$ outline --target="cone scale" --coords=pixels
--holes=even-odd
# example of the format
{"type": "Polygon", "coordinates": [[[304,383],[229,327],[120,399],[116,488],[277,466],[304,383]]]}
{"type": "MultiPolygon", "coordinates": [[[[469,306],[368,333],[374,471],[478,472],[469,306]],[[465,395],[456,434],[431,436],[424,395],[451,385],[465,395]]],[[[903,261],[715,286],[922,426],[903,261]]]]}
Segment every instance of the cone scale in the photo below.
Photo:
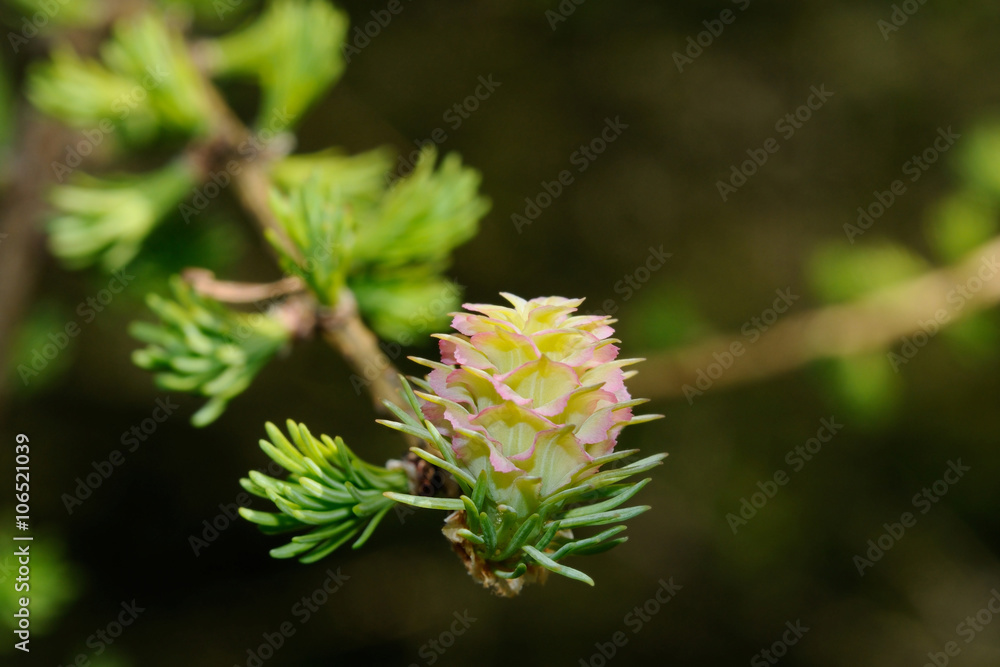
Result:
{"type": "Polygon", "coordinates": [[[552,297],[525,300],[510,294],[501,294],[511,305],[465,304],[466,312],[453,314],[454,333],[439,334],[441,361],[414,359],[431,370],[424,379],[411,378],[418,390],[406,390],[418,419],[397,410],[401,422],[383,422],[424,439],[430,446],[413,451],[452,474],[465,494],[459,499],[439,499],[390,494],[393,499],[423,507],[455,510],[447,517],[444,532],[474,578],[500,595],[516,595],[526,583],[542,580],[551,571],[593,585],[589,576],[559,562],[568,555],[597,553],[624,542],[623,525],[606,528],[646,511],[646,506],[619,508],[650,480],[623,483],[624,479],[658,465],[665,455],[659,454],[622,465],[637,452],[615,450],[623,427],[655,419],[658,415],[635,416],[632,409],[646,401],[632,399],[624,382],[635,373],[624,369],[639,359],[619,359],[611,317],[575,314],[583,300],[552,297]],[[601,531],[591,537],[577,538],[573,530],[598,525],[601,531]]]}

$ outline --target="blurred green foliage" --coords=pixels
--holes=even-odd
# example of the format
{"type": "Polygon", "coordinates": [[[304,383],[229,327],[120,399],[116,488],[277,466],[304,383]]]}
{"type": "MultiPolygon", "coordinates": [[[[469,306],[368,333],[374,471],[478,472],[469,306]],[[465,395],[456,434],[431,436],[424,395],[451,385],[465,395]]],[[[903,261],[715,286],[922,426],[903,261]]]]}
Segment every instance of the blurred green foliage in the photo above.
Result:
{"type": "Polygon", "coordinates": [[[202,78],[191,59],[181,36],[167,26],[163,18],[148,13],[119,20],[115,26],[112,39],[104,43],[101,50],[102,62],[79,56],[72,47],[60,45],[54,50],[50,61],[37,63],[30,72],[28,94],[34,106],[72,126],[92,131],[118,128],[129,141],[137,143],[147,142],[160,134],[195,135],[205,132],[210,115],[202,78]]]}
{"type": "Polygon", "coordinates": [[[275,119],[280,119],[282,129],[290,129],[309,106],[339,78],[346,66],[339,52],[349,23],[346,15],[324,0],[278,0],[268,4],[267,8],[250,26],[219,38],[209,48],[210,67],[214,75],[221,77],[238,76],[254,79],[264,93],[257,119],[258,127],[270,126],[275,119]]]}
{"type": "Polygon", "coordinates": [[[349,157],[330,151],[309,155],[295,155],[279,161],[271,171],[281,190],[292,192],[290,199],[277,196],[275,208],[304,260],[314,265],[313,275],[306,275],[286,258],[288,269],[306,280],[323,303],[334,305],[338,291],[346,284],[355,294],[362,312],[379,335],[390,340],[408,343],[447,324],[447,313],[457,308],[461,290],[442,275],[455,248],[471,239],[478,230],[478,222],[490,208],[488,200],[478,194],[479,172],[463,166],[457,155],[447,155],[435,170],[436,151],[425,148],[412,172],[389,182],[392,159],[389,152],[381,149],[349,157]],[[295,186],[310,183],[295,195],[295,186]],[[325,277],[316,276],[315,271],[326,271],[325,277]]]}
{"type": "MultiPolygon", "coordinates": [[[[407,137],[424,136],[476,75],[493,70],[506,86],[447,142],[486,173],[497,213],[456,259],[455,271],[475,301],[503,287],[521,292],[588,294],[588,307],[613,297],[614,278],[642,262],[647,242],[667,242],[677,258],[619,312],[625,345],[637,354],[696,340],[690,307],[671,313],[671,285],[683,286],[704,321],[737,323],[779,284],[803,287],[804,300],[821,307],[826,297],[802,286],[802,269],[815,246],[836,240],[858,197],[898,176],[899,165],[943,119],[954,119],[962,135],[958,179],[950,177],[951,154],[852,248],[883,238],[947,262],[983,233],[982,218],[940,224],[933,219],[950,186],[983,202],[999,192],[997,130],[973,131],[967,120],[995,112],[996,4],[981,0],[947,6],[930,3],[886,41],[875,26],[891,8],[872,4],[754,3],[680,76],[669,57],[719,13],[717,3],[584,3],[552,32],[538,3],[411,4],[345,74],[352,95],[369,103],[359,112],[346,94],[318,102],[300,137],[303,147],[387,141],[387,126],[407,137]],[[811,121],[730,203],[720,206],[710,185],[818,80],[837,81],[829,116],[811,121]],[[564,167],[567,155],[607,113],[619,113],[634,125],[524,236],[512,233],[504,216],[564,167]]],[[[783,662],[821,667],[849,664],[911,665],[943,646],[958,621],[981,608],[997,578],[996,336],[989,312],[951,324],[897,379],[907,390],[874,432],[854,421],[735,537],[724,518],[815,431],[815,418],[843,406],[828,383],[829,401],[798,374],[711,396],[701,403],[660,403],[668,418],[632,443],[672,451],[649,502],[676,510],[639,518],[631,551],[611,556],[598,588],[581,592],[557,582],[516,603],[488,599],[440,556],[440,538],[415,519],[398,528],[410,539],[405,549],[373,541],[366,559],[337,555],[354,580],[281,654],[291,664],[406,664],[465,607],[481,619],[441,663],[502,665],[510,654],[494,649],[517,634],[526,666],[587,659],[655,589],[657,578],[675,576],[686,588],[620,650],[622,664],[734,665],[772,643],[786,620],[801,614],[815,629],[783,662]],[[957,456],[975,468],[862,580],[849,561],[957,456]],[[953,338],[972,339],[942,355],[937,347],[953,338]]],[[[187,536],[234,494],[217,484],[220,451],[249,467],[259,462],[243,444],[258,438],[261,416],[329,420],[330,405],[357,401],[336,360],[315,350],[273,368],[272,384],[235,405],[225,432],[193,432],[183,423],[162,425],[149,456],[92,502],[93,517],[67,521],[57,493],[117,443],[120,431],[145,416],[156,390],[123,363],[124,334],[104,329],[76,340],[74,383],[49,383],[46,391],[14,403],[19,425],[45,434],[53,444],[45,468],[53,483],[40,510],[74,538],[74,557],[104,582],[47,645],[68,657],[90,631],[91,608],[118,604],[119,584],[152,597],[158,610],[146,628],[121,642],[143,665],[237,661],[277,616],[273,597],[247,593],[260,586],[292,604],[317,585],[317,570],[271,567],[252,531],[231,530],[201,559],[182,552],[187,536]],[[144,520],[152,492],[160,509],[156,523],[144,520]],[[191,451],[208,453],[198,467],[190,464],[191,451]],[[179,470],[193,483],[174,484],[179,470]]],[[[142,252],[150,263],[214,265],[197,258],[222,245],[157,226],[142,252]]],[[[46,267],[40,293],[57,295],[71,308],[93,279],[46,267]]],[[[221,22],[214,2],[184,1],[213,32],[259,3],[231,1],[221,22]]],[[[998,643],[988,631],[962,650],[966,665],[993,665],[998,643]]],[[[231,276],[273,277],[269,259],[253,251],[239,258],[231,276]]],[[[337,429],[368,433],[370,416],[366,410],[340,410],[337,429]]],[[[233,99],[242,118],[258,115],[253,94],[233,99]]],[[[364,443],[372,451],[396,451],[398,444],[386,435],[364,443]]],[[[353,18],[366,23],[373,5],[345,3],[353,18]]],[[[859,398],[871,391],[861,371],[853,375],[859,398]]],[[[27,58],[22,51],[10,64],[17,76],[27,58]]],[[[287,185],[305,181],[313,169],[305,166],[287,185]]],[[[61,311],[38,331],[63,324],[61,311]]],[[[99,3],[70,2],[66,12],[99,3]]]]}
{"type": "Polygon", "coordinates": [[[75,353],[72,343],[67,336],[68,348],[49,358],[42,352],[47,345],[53,345],[51,334],[55,333],[56,337],[64,333],[66,323],[69,321],[69,310],[58,299],[46,298],[34,303],[26,316],[8,353],[11,360],[7,382],[19,393],[30,394],[42,391],[48,386],[57,381],[73,364],[75,353]],[[43,366],[45,373],[24,372],[25,367],[33,371],[36,365],[43,366]]]}
{"type": "Polygon", "coordinates": [[[643,291],[636,297],[635,308],[643,313],[643,317],[626,319],[618,325],[622,338],[627,339],[638,349],[666,349],[694,343],[698,340],[714,333],[714,329],[703,315],[695,297],[688,291],[677,285],[657,285],[643,291]]]}
{"type": "Polygon", "coordinates": [[[971,188],[991,197],[995,201],[1000,198],[1000,121],[983,121],[973,128],[964,147],[959,165],[959,171],[962,178],[971,188]]]}
{"type": "Polygon", "coordinates": [[[150,346],[133,354],[136,365],[155,373],[157,385],[166,390],[189,392],[208,397],[209,401],[192,416],[192,424],[202,427],[215,420],[224,410],[228,402],[247,388],[260,370],[289,342],[289,332],[273,313],[237,313],[208,298],[200,296],[178,277],[170,281],[175,300],[168,300],[151,293],[147,298],[147,305],[159,318],[160,324],[135,322],[130,329],[131,334],[150,346]]]}
{"type": "Polygon", "coordinates": [[[853,357],[829,359],[817,364],[824,387],[836,410],[857,425],[869,428],[881,427],[891,422],[902,396],[903,382],[899,375],[887,361],[883,350],[853,357]]]}
{"type": "MultiPolygon", "coordinates": [[[[223,160],[210,151],[203,161],[219,160],[227,171],[221,185],[209,164],[201,164],[184,154],[157,171],[105,180],[76,174],[71,185],[57,186],[50,195],[55,211],[49,226],[52,251],[73,269],[99,262],[107,272],[131,263],[155,228],[179,209],[186,222],[202,213],[243,168],[260,159],[272,183],[254,183],[255,188],[273,187],[269,202],[282,229],[267,232],[285,271],[302,279],[322,306],[335,307],[344,288],[353,289],[361,312],[383,338],[409,342],[446,324],[446,314],[457,306],[460,290],[443,276],[454,248],[472,238],[490,205],[478,192],[480,174],[463,166],[457,155],[447,155],[438,167],[435,149],[425,149],[410,174],[392,176],[392,154],[384,148],[350,156],[337,149],[285,157],[276,136],[289,130],[301,116],[341,75],[345,66],[340,50],[347,28],[347,16],[323,0],[275,0],[245,27],[189,46],[168,15],[146,10],[115,21],[111,37],[100,47],[101,62],[78,56],[74,48],[58,43],[50,61],[32,65],[28,83],[29,96],[38,108],[73,126],[100,130],[100,138],[117,131],[133,144],[159,137],[188,140],[188,150],[203,150],[207,131],[221,132],[214,142],[234,142],[223,160]],[[237,146],[230,115],[195,66],[196,59],[213,78],[250,78],[261,90],[255,131],[237,146]]],[[[212,421],[273,354],[276,345],[263,344],[267,354],[234,355],[225,347],[224,371],[201,369],[195,379],[160,374],[160,382],[215,397],[195,419],[202,424],[212,421]]],[[[179,359],[201,358],[214,352],[196,347],[185,353],[177,347],[183,337],[175,338],[170,351],[138,355],[143,366],[164,371],[179,359]]],[[[153,300],[171,319],[167,326],[180,327],[180,314],[153,300]]],[[[187,294],[184,310],[196,306],[187,294]]],[[[273,331],[263,339],[277,340],[273,331]]]]}
{"type": "Polygon", "coordinates": [[[957,357],[965,361],[967,366],[974,368],[980,363],[987,360],[995,359],[1000,351],[1000,323],[996,311],[986,311],[972,314],[952,324],[943,330],[942,336],[950,345],[957,357]]]}
{"type": "MultiPolygon", "coordinates": [[[[6,155],[10,148],[15,135],[16,109],[16,101],[15,92],[12,88],[9,69],[5,64],[0,63],[0,156],[4,157],[6,163],[6,155]]],[[[4,173],[8,170],[4,169],[0,171],[0,185],[8,179],[10,174],[4,173]]]]}
{"type": "MultiPolygon", "coordinates": [[[[19,566],[18,557],[13,555],[13,547],[0,560],[0,617],[9,637],[14,637],[12,631],[18,628],[18,619],[14,617],[14,612],[20,609],[19,599],[25,597],[30,598],[30,630],[33,636],[45,636],[53,631],[62,613],[83,591],[79,568],[67,560],[65,544],[49,531],[36,533],[32,542],[13,542],[14,535],[7,528],[0,530],[0,539],[4,544],[29,545],[30,555],[30,575],[20,584],[27,584],[27,588],[15,589],[19,566]]],[[[14,652],[13,641],[0,642],[0,654],[14,652]]],[[[14,520],[12,515],[6,515],[1,525],[14,526],[14,520]]]]}
{"type": "Polygon", "coordinates": [[[128,264],[139,252],[146,238],[177,206],[178,202],[190,194],[196,183],[196,178],[190,164],[184,160],[178,160],[155,172],[134,175],[128,174],[109,179],[98,179],[82,174],[76,176],[72,185],[57,186],[51,190],[50,199],[59,212],[49,223],[51,250],[69,266],[78,268],[99,262],[104,270],[109,272],[128,264]]]}
{"type": "Polygon", "coordinates": [[[317,181],[319,185],[356,206],[373,207],[385,190],[386,176],[392,166],[393,158],[391,149],[383,148],[348,156],[341,150],[332,148],[316,153],[291,155],[270,165],[270,174],[275,185],[287,193],[311,179],[317,181]]]}
{"type": "Polygon", "coordinates": [[[346,276],[350,269],[356,224],[354,210],[332,192],[323,190],[317,181],[309,181],[286,198],[276,193],[272,193],[271,206],[284,231],[284,237],[275,230],[267,230],[267,237],[279,255],[282,266],[287,274],[299,277],[325,306],[335,306],[346,283],[346,276]],[[291,242],[292,248],[285,248],[285,237],[291,242]]]}
{"type": "Polygon", "coordinates": [[[817,294],[825,301],[833,303],[853,300],[920,274],[928,268],[929,264],[915,253],[903,245],[886,240],[872,240],[862,245],[845,245],[842,241],[832,242],[817,249],[807,264],[810,283],[817,294]]]}
{"type": "Polygon", "coordinates": [[[997,201],[981,193],[973,191],[963,191],[946,197],[934,207],[928,217],[927,232],[929,242],[944,261],[954,263],[998,233],[998,214],[997,201]]]}
{"type": "MultiPolygon", "coordinates": [[[[13,9],[23,15],[23,21],[30,21],[30,25],[36,30],[47,32],[51,32],[53,28],[70,27],[86,27],[98,24],[103,18],[105,3],[100,0],[75,0],[54,4],[46,0],[7,0],[7,4],[13,9]]],[[[27,37],[25,27],[26,23],[21,23],[22,36],[27,37]]]]}

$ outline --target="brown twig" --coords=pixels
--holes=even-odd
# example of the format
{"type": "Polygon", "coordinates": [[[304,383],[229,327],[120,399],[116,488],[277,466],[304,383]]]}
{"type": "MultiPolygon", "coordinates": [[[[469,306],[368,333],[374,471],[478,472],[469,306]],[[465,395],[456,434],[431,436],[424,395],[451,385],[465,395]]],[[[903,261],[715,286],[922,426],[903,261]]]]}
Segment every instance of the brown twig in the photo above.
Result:
{"type": "Polygon", "coordinates": [[[248,127],[237,117],[219,91],[207,76],[202,76],[203,91],[208,99],[212,111],[213,139],[195,146],[189,151],[193,160],[200,165],[204,175],[214,169],[224,169],[230,172],[237,199],[262,232],[274,234],[290,256],[298,258],[298,251],[290,241],[270,207],[269,196],[272,187],[267,167],[270,162],[283,156],[284,151],[273,151],[274,144],[282,145],[274,141],[263,150],[255,149],[244,154],[241,150],[253,145],[260,145],[248,127]]]}
{"type": "MultiPolygon", "coordinates": [[[[323,312],[317,323],[325,340],[343,356],[353,371],[352,385],[369,389],[377,410],[384,411],[382,400],[389,400],[401,407],[406,407],[398,390],[398,373],[392,363],[379,347],[377,338],[362,322],[358,313],[356,300],[351,291],[344,289],[334,310],[323,312]]],[[[184,279],[197,293],[225,303],[242,304],[263,302],[304,292],[305,286],[299,278],[291,276],[269,283],[248,283],[217,280],[212,271],[200,268],[187,268],[182,275],[184,279]]],[[[290,312],[298,313],[288,321],[303,321],[302,300],[296,300],[290,312]]],[[[317,306],[313,300],[310,310],[315,313],[317,306]]]]}
{"type": "Polygon", "coordinates": [[[192,288],[200,294],[225,303],[238,304],[252,303],[270,300],[304,291],[306,287],[298,277],[291,276],[269,283],[248,283],[218,280],[211,270],[200,268],[189,268],[184,270],[182,277],[192,288]]]}
{"type": "MultiPolygon", "coordinates": [[[[15,125],[18,142],[3,168],[6,181],[0,213],[0,283],[0,378],[7,378],[14,332],[26,312],[38,278],[42,271],[45,254],[45,238],[40,226],[47,207],[45,195],[53,180],[52,163],[60,159],[62,152],[79,137],[79,133],[44,116],[23,100],[19,105],[17,121],[15,125]]],[[[89,29],[72,29],[60,31],[60,36],[73,44],[78,53],[85,56],[96,52],[102,33],[120,16],[134,10],[137,0],[109,0],[102,8],[96,25],[89,29]]],[[[0,410],[4,406],[9,388],[5,382],[0,381],[0,410]]]]}
{"type": "MultiPolygon", "coordinates": [[[[51,164],[75,135],[72,131],[44,118],[26,105],[22,108],[18,125],[20,139],[10,167],[13,177],[4,195],[5,200],[0,221],[0,285],[0,378],[8,377],[8,367],[15,328],[27,309],[44,257],[44,237],[39,224],[46,206],[44,194],[52,179],[51,164]]],[[[7,384],[0,381],[0,406],[4,403],[7,384]]]]}
{"type": "Polygon", "coordinates": [[[387,400],[409,411],[409,407],[401,395],[399,373],[392,362],[380,349],[377,337],[363,323],[358,312],[356,298],[345,288],[340,295],[335,309],[322,315],[319,323],[325,340],[341,354],[352,370],[352,384],[358,392],[363,386],[370,394],[377,412],[385,412],[383,401],[387,400]]]}
{"type": "Polygon", "coordinates": [[[734,357],[731,366],[716,377],[709,376],[712,388],[733,386],[770,377],[799,368],[813,361],[825,358],[841,358],[890,348],[904,337],[932,327],[928,323],[933,321],[942,327],[961,318],[1000,302],[1000,266],[996,263],[1000,250],[1000,236],[986,243],[953,266],[932,271],[902,283],[876,291],[856,301],[789,316],[777,322],[754,343],[748,344],[741,335],[718,336],[699,343],[650,356],[639,375],[630,384],[637,394],[654,398],[673,398],[684,395],[686,386],[696,388],[699,377],[737,342],[741,342],[744,353],[734,357]]]}
{"type": "MultiPolygon", "coordinates": [[[[263,232],[275,234],[290,256],[299,258],[300,254],[288,238],[272,211],[268,199],[272,186],[267,167],[268,163],[277,157],[264,151],[254,152],[250,158],[239,157],[239,148],[254,138],[250,131],[235,115],[213,84],[206,77],[205,86],[214,112],[215,140],[204,145],[203,164],[217,163],[220,155],[227,165],[232,160],[237,160],[240,168],[231,175],[239,202],[263,232]]],[[[319,323],[325,340],[342,355],[353,372],[352,385],[367,388],[377,412],[385,414],[384,399],[409,410],[401,394],[397,370],[379,347],[377,336],[362,322],[353,293],[346,289],[340,294],[335,310],[320,316],[319,323]]],[[[232,293],[234,284],[216,283],[224,291],[232,293]]]]}

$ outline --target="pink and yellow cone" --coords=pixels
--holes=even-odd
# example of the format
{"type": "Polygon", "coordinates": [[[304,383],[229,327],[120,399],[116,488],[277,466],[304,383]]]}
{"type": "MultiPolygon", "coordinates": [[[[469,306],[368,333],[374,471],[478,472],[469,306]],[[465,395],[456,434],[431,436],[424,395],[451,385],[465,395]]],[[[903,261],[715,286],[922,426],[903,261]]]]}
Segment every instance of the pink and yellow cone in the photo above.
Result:
{"type": "MultiPolygon", "coordinates": [[[[432,370],[419,384],[422,417],[435,427],[451,447],[457,466],[473,480],[487,475],[489,504],[524,519],[546,508],[546,500],[577,486],[586,488],[587,480],[598,474],[602,459],[610,459],[624,426],[649,421],[659,415],[634,416],[632,408],[646,401],[631,399],[624,382],[635,372],[622,370],[640,359],[619,359],[610,317],[575,314],[583,299],[547,297],[527,301],[511,294],[502,294],[512,306],[465,304],[468,312],[455,314],[452,325],[457,334],[439,334],[441,362],[415,359],[432,370]]],[[[489,568],[479,544],[458,545],[475,577],[489,578],[489,568]]],[[[455,529],[465,525],[461,511],[449,517],[450,537],[456,543],[455,529]]],[[[563,541],[572,534],[561,530],[563,541]]]]}
{"type": "Polygon", "coordinates": [[[539,500],[573,483],[575,474],[594,458],[610,454],[624,425],[650,420],[656,416],[633,417],[631,408],[646,401],[631,399],[623,381],[635,373],[622,370],[640,359],[619,360],[610,317],[573,315],[583,300],[558,297],[535,298],[528,302],[511,294],[502,294],[514,307],[474,304],[463,306],[474,313],[456,313],[452,324],[460,335],[439,334],[442,363],[417,360],[432,368],[426,379],[432,391],[416,394],[425,401],[423,413],[451,443],[457,458],[465,464],[474,479],[485,468],[504,492],[502,502],[527,513],[536,510],[539,500]]]}

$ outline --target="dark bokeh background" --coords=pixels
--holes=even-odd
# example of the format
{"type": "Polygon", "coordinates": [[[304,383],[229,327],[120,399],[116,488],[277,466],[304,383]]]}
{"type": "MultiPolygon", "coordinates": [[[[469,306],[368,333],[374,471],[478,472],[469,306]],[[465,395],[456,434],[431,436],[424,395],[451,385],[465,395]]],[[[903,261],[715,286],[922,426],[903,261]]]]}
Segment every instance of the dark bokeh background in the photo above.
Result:
{"type": "MultiPolygon", "coordinates": [[[[984,667],[1000,662],[1000,622],[986,626],[967,644],[955,626],[984,607],[998,585],[998,362],[992,354],[971,356],[936,339],[893,379],[898,393],[867,411],[837,397],[822,366],[731,390],[713,389],[694,402],[655,400],[650,407],[667,418],[624,433],[623,445],[671,454],[640,498],[655,509],[631,522],[629,543],[585,564],[597,587],[557,578],[512,600],[493,598],[470,580],[439,534],[437,513],[387,520],[363,551],[342,551],[313,566],[270,560],[266,551],[279,543],[236,521],[196,557],[188,541],[240,494],[237,477],[267,461],[255,444],[266,420],[292,418],[344,439],[372,461],[398,455],[401,441],[376,424],[367,397],[354,395],[345,365],[323,345],[306,345],[270,366],[217,423],[198,431],[186,422],[199,401],[169,394],[180,407],[70,516],[61,499],[167,396],[130,362],[126,322],[143,315],[138,288],[84,328],[46,384],[30,392],[19,387],[4,409],[2,442],[23,431],[32,437],[34,525],[64,542],[81,596],[35,645],[37,664],[69,664],[94,631],[112,621],[121,602],[134,599],[146,610],[112,647],[117,665],[246,666],[248,651],[287,620],[298,630],[266,665],[431,665],[425,646],[466,610],[476,620],[436,665],[601,665],[597,646],[622,630],[627,638],[610,664],[744,665],[799,619],[810,631],[780,661],[786,665],[922,665],[949,641],[960,642],[955,664],[984,667]],[[972,469],[861,577],[852,559],[913,505],[911,499],[959,459],[972,469]],[[726,519],[766,480],[832,416],[844,428],[735,536],[726,519]],[[323,582],[330,567],[350,578],[304,626],[291,607],[323,582]],[[627,615],[671,578],[683,588],[638,631],[627,615]]],[[[876,22],[893,12],[889,2],[751,2],[744,12],[730,2],[586,1],[552,31],[545,14],[555,1],[405,2],[405,9],[350,64],[345,78],[301,126],[301,150],[339,145],[356,152],[389,142],[406,152],[441,126],[449,136],[441,146],[480,170],[493,207],[478,237],[459,251],[452,273],[473,301],[494,301],[497,294],[586,296],[595,307],[614,299],[626,356],[641,355],[711,330],[734,331],[770,305],[778,288],[800,294],[795,311],[822,305],[809,290],[808,257],[823,244],[849,244],[841,228],[947,125],[962,134],[996,111],[1000,57],[997,3],[982,1],[928,2],[886,41],[876,22]],[[814,84],[835,95],[726,203],[714,183],[774,133],[774,122],[804,102],[814,84]],[[610,116],[629,128],[530,225],[518,232],[511,220],[599,131],[610,116]],[[672,56],[727,7],[738,16],[681,74],[672,56]],[[491,77],[502,85],[454,131],[442,114],[476,89],[478,76],[491,77]],[[661,245],[673,257],[629,299],[614,287],[661,245]],[[679,301],[697,312],[678,324],[679,301]]],[[[169,255],[183,238],[211,239],[228,277],[270,279],[278,276],[263,248],[233,208],[220,233],[174,223],[155,238],[153,252],[169,255]]],[[[893,238],[932,260],[921,226],[926,210],[957,181],[946,154],[856,244],[893,238]]],[[[49,259],[33,298],[57,325],[108,279],[95,273],[69,273],[49,259]]],[[[383,3],[340,2],[360,22],[383,3]]]]}

